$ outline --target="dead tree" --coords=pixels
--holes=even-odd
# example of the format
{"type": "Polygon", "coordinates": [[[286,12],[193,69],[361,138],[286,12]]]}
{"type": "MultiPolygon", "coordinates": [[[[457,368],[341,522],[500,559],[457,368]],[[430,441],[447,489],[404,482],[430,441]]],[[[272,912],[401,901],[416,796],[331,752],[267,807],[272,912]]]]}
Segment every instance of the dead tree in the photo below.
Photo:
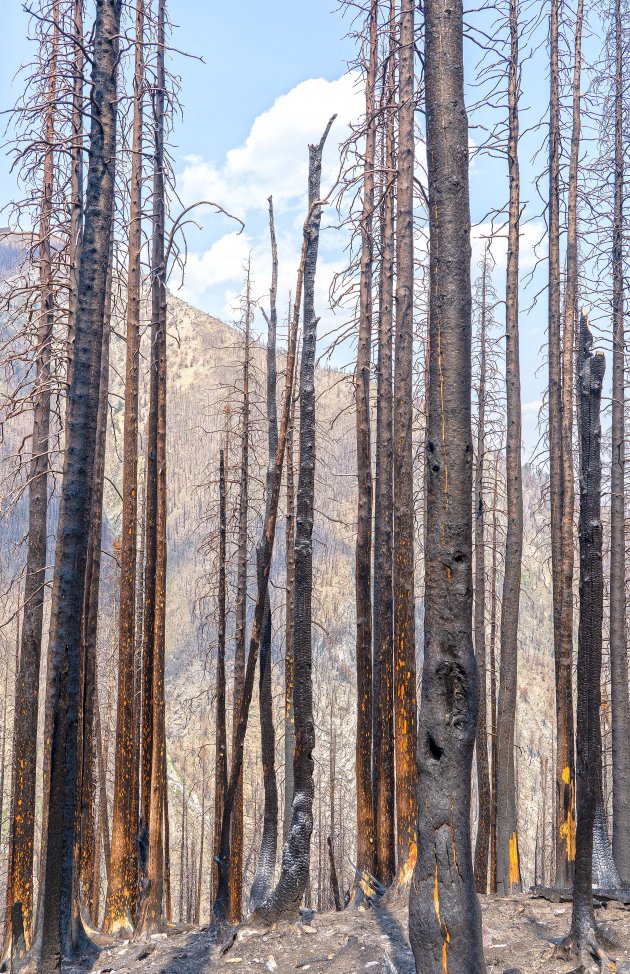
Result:
{"type": "Polygon", "coordinates": [[[518,5],[517,0],[510,0],[509,28],[510,32],[510,50],[508,84],[508,139],[507,152],[509,187],[508,239],[506,280],[506,478],[507,524],[501,609],[501,639],[496,750],[497,794],[496,884],[498,892],[506,895],[521,888],[517,809],[516,801],[515,734],[517,692],[518,632],[523,542],[523,506],[521,456],[521,403],[519,337],[519,245],[520,223],[520,173],[518,156],[520,75],[518,5]]]}
{"type": "Polygon", "coordinates": [[[485,974],[480,909],[474,885],[470,833],[470,786],[479,697],[479,681],[472,643],[472,506],[470,221],[468,178],[468,127],[464,96],[463,61],[463,9],[461,0],[427,0],[425,7],[425,93],[430,244],[430,356],[428,402],[425,644],[419,729],[418,858],[410,893],[410,938],[418,972],[431,974],[440,968],[454,974],[485,974]]]}
{"type": "Polygon", "coordinates": [[[399,30],[398,144],[396,194],[396,313],[393,430],[394,494],[394,545],[393,568],[394,610],[394,681],[397,841],[398,849],[397,862],[399,882],[410,883],[417,854],[417,729],[414,564],[413,452],[412,435],[413,409],[413,306],[414,262],[413,217],[415,138],[414,123],[415,45],[413,0],[401,0],[399,30]]]}
{"type": "Polygon", "coordinates": [[[137,551],[138,427],[142,223],[142,179],[144,68],[144,1],[137,0],[136,7],[133,103],[127,292],[127,331],[123,457],[122,520],[120,560],[119,647],[116,748],[110,868],[104,926],[108,933],[132,934],[137,886],[137,843],[138,821],[133,819],[138,807],[135,798],[138,782],[136,765],[135,654],[136,626],[135,612],[137,551]]]}
{"type": "Polygon", "coordinates": [[[612,441],[610,526],[611,536],[610,575],[610,642],[611,680],[613,828],[612,832],[613,854],[616,867],[625,886],[630,885],[630,805],[628,798],[630,787],[630,739],[627,730],[630,725],[630,706],[628,686],[628,664],[626,644],[625,541],[625,354],[623,257],[624,249],[624,206],[625,202],[623,128],[624,72],[621,0],[614,0],[614,19],[615,68],[614,75],[614,205],[612,243],[613,300],[612,305],[613,352],[612,371],[612,441]]]}
{"type": "Polygon", "coordinates": [[[228,444],[226,435],[226,446],[220,452],[219,483],[219,567],[218,590],[218,626],[216,680],[215,749],[215,787],[213,861],[213,890],[216,894],[218,883],[218,871],[217,858],[220,852],[221,821],[225,794],[227,786],[227,754],[225,658],[226,640],[226,544],[227,522],[226,487],[226,473],[228,444]]]}
{"type": "Polygon", "coordinates": [[[476,742],[476,756],[478,803],[478,816],[475,855],[475,876],[477,892],[487,892],[488,860],[490,829],[490,794],[486,693],[486,613],[485,516],[484,477],[486,446],[487,327],[488,305],[489,242],[485,249],[481,270],[479,358],[479,381],[477,399],[477,442],[474,487],[474,550],[475,558],[474,581],[474,643],[480,682],[479,707],[476,742]]]}
{"type": "Polygon", "coordinates": [[[57,553],[52,598],[47,695],[47,708],[51,716],[50,769],[47,791],[47,839],[42,873],[41,968],[44,972],[58,971],[62,954],[69,957],[73,953],[72,930],[73,880],[78,774],[77,735],[81,673],[82,613],[85,597],[87,552],[92,498],[105,298],[114,195],[114,170],[116,155],[117,70],[120,15],[119,0],[98,0],[94,30],[94,53],[92,75],[92,118],[90,132],[83,246],[80,259],[73,374],[69,390],[69,421],[59,519],[57,553]]]}
{"type": "MultiPolygon", "coordinates": [[[[263,827],[259,854],[250,896],[250,913],[266,898],[271,889],[276,860],[278,833],[278,793],[275,769],[275,734],[273,720],[272,675],[272,619],[269,591],[261,635],[259,666],[260,670],[259,686],[261,746],[264,792],[264,804],[263,827]]],[[[269,217],[272,263],[269,316],[265,315],[268,327],[267,352],[266,399],[268,446],[268,460],[265,491],[265,518],[268,518],[278,441],[278,425],[276,395],[277,370],[276,357],[277,307],[276,303],[278,270],[278,262],[272,197],[269,197],[269,217]]],[[[262,558],[262,549],[259,545],[257,552],[257,568],[262,558]]]]}
{"type": "MultiPolygon", "coordinates": [[[[394,185],[386,175],[383,180],[381,212],[381,257],[379,275],[376,430],[374,538],[373,653],[373,767],[375,842],[374,869],[376,878],[387,887],[394,879],[396,867],[395,774],[393,723],[394,702],[393,691],[393,593],[392,577],[393,557],[393,393],[392,376],[393,354],[394,254],[394,185]]],[[[395,123],[396,21],[394,0],[390,0],[388,41],[388,62],[382,102],[383,113],[383,171],[391,174],[395,169],[395,123]]]]}
{"type": "Polygon", "coordinates": [[[291,823],[294,790],[293,773],[293,759],[295,743],[293,697],[294,667],[293,613],[294,607],[295,579],[294,547],[295,533],[295,486],[294,463],[294,438],[295,396],[292,397],[287,434],[286,453],[286,527],[285,550],[286,576],[285,635],[285,684],[284,689],[285,771],[283,841],[287,840],[291,823]]]}
{"type": "Polygon", "coordinates": [[[366,133],[360,225],[361,247],[359,285],[359,314],[357,358],[355,376],[357,483],[357,531],[355,559],[357,709],[356,752],[355,766],[357,806],[357,865],[359,872],[365,870],[374,871],[374,818],[372,772],[372,714],[373,698],[372,675],[372,602],[371,579],[372,543],[372,492],[370,383],[372,334],[373,230],[376,130],[375,96],[378,50],[378,0],[371,0],[369,11],[369,47],[365,84],[365,127],[366,133]]]}
{"type": "Polygon", "coordinates": [[[600,409],[605,362],[603,354],[592,354],[592,338],[584,312],[580,327],[579,364],[581,460],[579,537],[580,545],[580,596],[577,679],[577,807],[576,850],[571,929],[569,935],[558,947],[563,956],[578,958],[580,972],[591,970],[591,957],[595,957],[605,970],[607,960],[601,949],[601,938],[596,925],[593,907],[592,877],[593,833],[597,800],[597,781],[601,779],[602,750],[600,721],[603,600],[602,531],[601,510],[601,442],[600,409]]]}

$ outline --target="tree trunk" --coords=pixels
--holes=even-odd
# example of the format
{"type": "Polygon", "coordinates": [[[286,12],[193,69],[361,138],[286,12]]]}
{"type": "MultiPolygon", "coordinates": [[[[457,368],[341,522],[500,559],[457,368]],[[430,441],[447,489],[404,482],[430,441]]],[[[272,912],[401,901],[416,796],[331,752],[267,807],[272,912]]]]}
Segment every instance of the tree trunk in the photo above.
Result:
{"type": "Polygon", "coordinates": [[[142,143],[144,64],[144,1],[137,0],[136,4],[133,132],[132,136],[127,294],[127,331],[123,457],[122,521],[120,559],[119,654],[115,767],[110,870],[104,926],[106,932],[131,935],[137,888],[137,845],[138,822],[134,820],[135,802],[134,791],[137,786],[134,708],[135,696],[135,642],[136,632],[135,609],[137,545],[137,493],[140,306],[142,227],[142,143]]]}
{"type": "MultiPolygon", "coordinates": [[[[152,668],[150,687],[145,684],[142,689],[151,694],[150,718],[151,726],[150,793],[148,797],[148,869],[140,907],[136,936],[148,937],[163,926],[163,903],[165,888],[165,821],[167,814],[166,740],[164,684],[165,646],[166,575],[167,559],[166,532],[167,503],[166,490],[166,334],[167,312],[165,252],[165,200],[164,151],[165,97],[165,0],[159,0],[158,9],[156,82],[154,97],[154,130],[151,299],[152,311],[151,393],[154,398],[155,424],[150,431],[149,452],[155,447],[155,563],[149,562],[149,538],[151,531],[149,520],[149,467],[147,473],[147,533],[145,587],[154,566],[154,606],[151,614],[145,595],[145,631],[150,628],[153,632],[150,651],[152,668]]],[[[149,736],[143,732],[143,747],[149,736]]]]}
{"type": "Polygon", "coordinates": [[[285,636],[285,696],[284,703],[285,749],[285,778],[284,803],[283,843],[287,841],[291,823],[294,791],[293,770],[293,760],[295,745],[294,710],[293,705],[294,663],[293,614],[294,610],[295,578],[294,546],[295,532],[294,431],[295,397],[292,396],[287,434],[286,457],[286,532],[285,547],[286,581],[285,636]]]}
{"type": "MultiPolygon", "coordinates": [[[[272,887],[276,860],[278,831],[278,793],[275,769],[275,734],[273,720],[272,674],[272,621],[270,599],[267,591],[265,614],[261,631],[259,694],[260,706],[261,754],[263,770],[264,796],[264,810],[262,835],[256,870],[251,890],[249,907],[251,913],[266,898],[272,887]]],[[[277,370],[276,361],[276,345],[277,311],[276,304],[278,265],[272,198],[269,196],[269,217],[272,259],[272,278],[270,292],[270,314],[268,318],[266,410],[268,434],[268,461],[265,494],[265,518],[268,518],[278,441],[278,425],[276,395],[277,370]]],[[[262,550],[260,546],[257,551],[257,571],[261,566],[262,550]]]]}
{"type": "Polygon", "coordinates": [[[365,89],[366,132],[363,177],[363,196],[360,222],[361,244],[359,289],[359,320],[357,357],[355,377],[357,484],[357,531],[355,560],[357,712],[355,755],[357,842],[357,870],[374,872],[374,816],[372,774],[372,731],[373,711],[372,662],[372,605],[371,582],[372,534],[372,489],[370,382],[372,332],[373,226],[376,129],[375,92],[378,52],[378,0],[370,0],[368,56],[365,89]]]}
{"type": "MultiPolygon", "coordinates": [[[[394,188],[388,175],[383,177],[383,196],[381,218],[381,257],[379,281],[375,495],[374,530],[373,667],[373,765],[375,844],[374,873],[383,886],[389,886],[394,879],[396,864],[394,741],[393,732],[393,599],[392,576],[393,554],[393,398],[392,375],[393,349],[394,239],[394,188]]],[[[383,170],[392,173],[395,167],[395,59],[396,31],[395,4],[390,2],[389,55],[386,90],[383,105],[385,112],[383,170]]]]}
{"type": "Polygon", "coordinates": [[[51,405],[51,349],[55,316],[51,244],[54,184],[55,104],[58,80],[57,65],[59,38],[59,1],[55,0],[52,9],[52,34],[49,51],[41,52],[48,58],[47,101],[43,129],[44,144],[38,249],[39,273],[39,310],[37,330],[36,365],[28,497],[28,546],[26,563],[20,657],[15,686],[10,826],[6,908],[7,912],[7,930],[11,930],[11,915],[14,904],[21,904],[25,942],[27,947],[31,944],[33,916],[33,874],[36,786],[36,771],[40,668],[46,578],[49,448],[51,405]]]}
{"type": "MultiPolygon", "coordinates": [[[[237,573],[235,619],[236,627],[234,661],[232,747],[234,750],[243,693],[245,662],[248,548],[249,476],[250,406],[250,386],[251,345],[250,332],[252,315],[250,269],[248,264],[246,282],[244,317],[244,344],[241,437],[240,483],[237,546],[237,573]]],[[[232,818],[230,854],[231,858],[229,919],[234,923],[239,923],[242,914],[243,880],[244,817],[243,800],[243,779],[241,774],[234,800],[232,818]]],[[[264,637],[261,632],[261,646],[264,637]]]]}
{"type": "Polygon", "coordinates": [[[213,862],[213,891],[215,895],[218,887],[218,868],[217,859],[220,853],[221,821],[227,784],[227,755],[225,658],[226,636],[226,543],[227,521],[226,496],[226,459],[228,444],[226,435],[226,449],[220,451],[219,486],[219,570],[218,593],[218,639],[216,681],[215,752],[215,784],[213,862]]]}
{"type": "Polygon", "coordinates": [[[519,244],[520,222],[520,175],[518,155],[519,129],[518,101],[520,92],[519,81],[519,32],[517,0],[510,0],[510,27],[511,49],[508,85],[509,132],[508,136],[509,214],[506,281],[506,483],[507,517],[503,589],[501,605],[501,640],[496,751],[497,755],[497,891],[504,895],[521,889],[515,771],[515,732],[517,693],[518,634],[523,536],[523,509],[521,455],[521,405],[519,339],[519,244]]]}
{"type": "Polygon", "coordinates": [[[410,939],[419,974],[432,974],[440,968],[453,974],[485,974],[480,909],[474,885],[470,835],[470,785],[479,696],[479,681],[472,643],[472,509],[470,221],[468,179],[468,128],[464,97],[463,64],[463,12],[461,0],[427,0],[425,7],[425,47],[427,147],[430,229],[430,345],[425,619],[425,644],[419,736],[418,860],[410,892],[410,939]]]}
{"type": "Polygon", "coordinates": [[[394,542],[393,573],[394,607],[394,674],[397,847],[398,878],[401,883],[410,883],[417,855],[417,727],[414,563],[413,451],[412,436],[413,406],[413,290],[414,278],[413,197],[415,150],[414,114],[414,59],[415,45],[413,0],[401,0],[399,28],[399,76],[396,263],[396,319],[393,434],[394,488],[394,542]]]}
{"type": "MultiPolygon", "coordinates": [[[[550,50],[549,201],[549,338],[548,366],[549,370],[549,434],[552,565],[557,732],[556,737],[556,886],[570,887],[575,853],[575,789],[572,688],[572,587],[566,598],[564,592],[565,579],[572,576],[573,543],[571,518],[570,552],[562,549],[567,542],[568,514],[564,477],[568,469],[564,440],[563,409],[563,379],[561,351],[560,297],[560,169],[559,156],[560,127],[558,47],[558,0],[551,0],[550,50]]],[[[572,385],[572,376],[568,380],[572,385]]]]}
{"type": "Polygon", "coordinates": [[[630,770],[630,708],[628,684],[628,662],[626,644],[625,539],[625,377],[624,280],[623,276],[624,218],[623,69],[621,0],[615,0],[615,127],[614,206],[612,252],[613,297],[612,434],[611,491],[610,626],[612,741],[613,853],[616,866],[625,887],[630,886],[630,770]]]}
{"type": "Polygon", "coordinates": [[[486,358],[487,338],[487,294],[489,245],[486,245],[482,269],[480,327],[480,369],[478,395],[477,448],[474,497],[475,505],[474,548],[475,556],[474,613],[474,643],[480,681],[479,708],[476,741],[476,756],[478,799],[478,818],[475,854],[475,878],[477,891],[483,893],[487,892],[488,859],[490,828],[490,789],[488,759],[488,738],[487,734],[485,608],[486,600],[484,468],[486,445],[485,415],[487,370],[486,358]]]}
{"type": "Polygon", "coordinates": [[[57,553],[52,601],[47,706],[51,716],[50,767],[48,790],[47,839],[43,872],[41,968],[46,973],[59,968],[61,954],[71,954],[73,871],[78,778],[77,731],[81,669],[82,615],[86,582],[86,565],[92,498],[103,326],[114,195],[114,170],[116,141],[117,70],[120,10],[119,0],[98,0],[94,33],[92,108],[83,246],[80,262],[73,373],[69,391],[69,423],[59,519],[57,553]]]}
{"type": "Polygon", "coordinates": [[[592,355],[592,338],[584,313],[581,318],[579,360],[581,461],[579,538],[580,542],[580,600],[577,678],[577,819],[575,871],[571,930],[568,938],[560,945],[564,952],[576,955],[586,971],[590,969],[590,954],[599,955],[598,938],[593,907],[592,880],[593,830],[595,820],[597,793],[597,781],[601,776],[601,732],[600,728],[603,592],[601,499],[601,442],[600,409],[605,360],[602,354],[592,355]]]}

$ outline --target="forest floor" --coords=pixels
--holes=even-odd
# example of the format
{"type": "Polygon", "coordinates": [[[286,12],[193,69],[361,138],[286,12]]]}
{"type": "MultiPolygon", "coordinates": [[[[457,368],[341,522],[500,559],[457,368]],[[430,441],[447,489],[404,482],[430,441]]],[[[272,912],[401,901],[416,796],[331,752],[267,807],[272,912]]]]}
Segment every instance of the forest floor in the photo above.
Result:
{"type": "MultiPolygon", "coordinates": [[[[315,915],[311,923],[269,930],[242,928],[230,949],[222,955],[208,930],[181,931],[155,937],[147,944],[104,945],[90,970],[103,974],[130,971],[139,974],[234,974],[238,972],[289,974],[296,972],[316,974],[416,974],[407,936],[407,897],[390,898],[388,903],[371,909],[315,915]]],[[[525,894],[508,898],[482,897],[484,943],[488,974],[564,974],[576,965],[554,958],[554,946],[568,931],[571,915],[571,903],[553,903],[525,894]]],[[[619,946],[614,953],[616,963],[607,968],[622,974],[630,974],[630,909],[613,902],[596,910],[598,921],[619,946]]]]}

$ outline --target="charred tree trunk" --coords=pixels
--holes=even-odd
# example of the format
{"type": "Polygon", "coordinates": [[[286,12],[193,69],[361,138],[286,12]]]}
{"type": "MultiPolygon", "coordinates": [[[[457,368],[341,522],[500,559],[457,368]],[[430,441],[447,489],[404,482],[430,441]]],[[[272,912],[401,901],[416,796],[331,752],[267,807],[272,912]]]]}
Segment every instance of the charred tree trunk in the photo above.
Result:
{"type": "Polygon", "coordinates": [[[559,946],[564,952],[578,957],[582,970],[590,970],[591,954],[601,960],[597,929],[593,907],[592,880],[593,830],[595,821],[597,798],[597,781],[601,779],[602,754],[600,720],[603,602],[602,534],[601,509],[601,442],[600,409],[605,360],[602,354],[592,355],[592,338],[584,313],[581,321],[579,358],[581,455],[579,536],[580,542],[580,600],[577,681],[577,819],[575,871],[571,930],[568,938],[559,946]]]}
{"type": "Polygon", "coordinates": [[[215,896],[218,886],[218,865],[216,860],[220,852],[221,821],[227,782],[226,690],[225,661],[226,635],[226,544],[227,522],[226,489],[226,458],[228,442],[225,449],[220,451],[219,488],[219,568],[218,591],[218,639],[216,681],[215,752],[215,788],[213,862],[213,889],[215,896]]]}
{"type": "Polygon", "coordinates": [[[11,926],[11,915],[14,905],[21,904],[25,942],[28,948],[31,942],[33,915],[33,876],[37,739],[41,650],[46,579],[49,448],[51,405],[51,350],[55,313],[51,246],[54,182],[55,108],[59,35],[59,4],[57,0],[52,7],[52,36],[48,56],[47,104],[43,131],[44,150],[38,247],[39,277],[39,309],[37,331],[36,363],[28,495],[28,545],[25,574],[23,615],[19,664],[15,686],[10,827],[6,907],[8,931],[11,926]]]}
{"type": "Polygon", "coordinates": [[[357,483],[357,531],[355,561],[357,710],[355,757],[357,837],[357,867],[360,872],[374,869],[374,816],[372,774],[372,723],[373,719],[372,654],[372,603],[371,580],[372,538],[372,489],[370,382],[372,333],[373,229],[375,155],[376,137],[375,91],[378,53],[378,0],[371,0],[369,11],[369,49],[365,90],[366,135],[363,177],[363,197],[360,223],[361,245],[359,289],[359,321],[357,359],[355,376],[357,483]]]}
{"type": "MultiPolygon", "coordinates": [[[[244,315],[244,343],[241,438],[240,483],[238,517],[236,602],[235,611],[236,623],[234,665],[233,700],[232,751],[234,750],[243,695],[245,668],[248,543],[250,406],[250,368],[251,344],[250,333],[252,316],[250,271],[249,264],[247,270],[244,315]]],[[[239,923],[242,914],[243,880],[244,817],[243,800],[243,779],[241,771],[233,806],[230,844],[231,867],[230,871],[229,918],[233,923],[239,923]]],[[[261,648],[264,638],[264,626],[261,635],[261,648]]]]}
{"type": "Polygon", "coordinates": [[[414,61],[415,45],[413,0],[401,0],[399,35],[399,79],[396,247],[396,314],[393,436],[394,479],[394,547],[393,570],[394,608],[394,679],[396,768],[397,862],[399,882],[410,883],[417,855],[417,726],[414,563],[413,452],[412,437],[413,407],[413,286],[414,280],[413,197],[415,150],[414,114],[414,61]]]}
{"type": "Polygon", "coordinates": [[[116,747],[110,870],[104,926],[108,933],[132,934],[137,886],[137,844],[138,822],[133,820],[137,805],[134,794],[138,781],[135,764],[136,755],[135,694],[135,648],[136,626],[135,614],[137,539],[137,495],[140,305],[142,226],[142,141],[144,66],[143,61],[144,1],[137,0],[136,6],[133,134],[132,139],[128,274],[127,285],[127,332],[123,458],[123,489],[120,561],[119,646],[116,747]]]}
{"type": "MultiPolygon", "coordinates": [[[[569,525],[569,509],[573,510],[573,497],[566,503],[567,488],[565,477],[568,471],[567,449],[571,454],[571,444],[564,443],[563,401],[566,379],[572,387],[572,375],[564,376],[561,349],[560,278],[560,132],[558,45],[558,0],[551,0],[550,40],[551,73],[549,143],[549,338],[548,366],[549,370],[549,434],[552,566],[557,729],[556,740],[556,886],[565,887],[571,886],[575,846],[575,787],[572,688],[572,589],[565,595],[565,579],[573,577],[573,550],[572,517],[569,525]]],[[[569,409],[572,415],[573,405],[569,399],[569,409]]],[[[573,484],[572,465],[569,477],[573,484]]],[[[572,346],[567,353],[572,357],[572,346]]]]}
{"type": "Polygon", "coordinates": [[[425,7],[425,53],[428,181],[430,224],[430,356],[427,452],[428,476],[426,554],[425,644],[419,736],[418,860],[410,893],[410,938],[418,972],[431,974],[440,968],[453,974],[485,974],[480,909],[474,885],[470,833],[470,785],[479,696],[479,681],[472,643],[472,514],[470,222],[468,176],[468,130],[463,77],[463,10],[461,1],[427,0],[425,7]]]}
{"type": "MultiPolygon", "coordinates": [[[[275,767],[275,734],[273,720],[272,675],[272,620],[270,599],[268,590],[261,635],[259,692],[260,708],[261,750],[264,790],[264,811],[262,837],[256,871],[251,889],[249,909],[251,913],[265,899],[271,890],[276,860],[278,832],[278,794],[275,767]]],[[[276,395],[277,370],[276,351],[277,309],[276,305],[278,266],[272,199],[269,196],[269,217],[272,259],[272,278],[270,292],[270,313],[267,319],[268,329],[267,354],[267,393],[266,397],[268,440],[268,462],[266,478],[265,518],[268,519],[278,442],[278,425],[276,395]]],[[[257,571],[261,565],[263,553],[260,545],[257,551],[257,571]]]]}
{"type": "Polygon", "coordinates": [[[487,892],[488,860],[490,829],[490,784],[489,780],[486,687],[486,629],[485,608],[486,600],[484,467],[486,446],[485,412],[486,402],[487,360],[486,354],[487,338],[487,311],[488,245],[483,259],[481,291],[480,340],[480,369],[478,395],[477,448],[474,497],[475,505],[474,548],[475,556],[474,613],[474,643],[480,681],[479,708],[476,741],[476,755],[478,802],[478,818],[475,854],[475,878],[477,891],[483,893],[487,892]]]}
{"type": "Polygon", "coordinates": [[[57,558],[52,598],[47,705],[51,717],[50,772],[48,783],[47,839],[43,872],[41,969],[46,973],[58,970],[62,953],[67,956],[73,952],[72,935],[73,861],[74,855],[78,777],[77,733],[81,671],[82,613],[85,597],[87,552],[92,501],[103,326],[114,194],[114,169],[116,145],[117,70],[120,11],[119,0],[99,0],[96,11],[91,123],[83,246],[80,261],[73,373],[70,388],[69,422],[58,530],[57,558]]]}
{"type": "MultiPolygon", "coordinates": [[[[161,929],[163,922],[163,904],[165,889],[165,820],[167,816],[166,740],[164,686],[167,547],[166,540],[167,499],[166,492],[166,336],[167,313],[165,249],[165,165],[164,142],[165,107],[165,0],[159,0],[157,34],[157,66],[153,109],[154,127],[151,305],[152,309],[151,393],[156,399],[151,405],[155,412],[155,424],[150,430],[148,450],[155,449],[155,563],[149,561],[149,527],[147,523],[146,569],[145,582],[154,569],[154,598],[153,613],[148,612],[146,599],[144,626],[152,630],[151,684],[142,686],[151,696],[150,716],[151,726],[150,792],[143,816],[148,819],[148,869],[141,901],[136,935],[146,937],[161,929]]],[[[147,522],[149,518],[149,469],[147,483],[147,522]]],[[[147,742],[147,734],[143,732],[143,747],[147,742]]],[[[143,683],[146,672],[143,664],[143,683]]]]}
{"type": "Polygon", "coordinates": [[[623,274],[624,216],[623,59],[621,0],[615,0],[615,125],[614,206],[612,252],[613,305],[612,449],[611,484],[610,628],[612,738],[613,854],[616,866],[625,887],[630,885],[630,739],[627,731],[630,724],[630,708],[628,684],[628,662],[626,644],[625,539],[625,378],[624,279],[623,274]]]}
{"type": "Polygon", "coordinates": [[[509,212],[506,282],[506,472],[507,526],[505,548],[503,591],[501,605],[501,640],[496,751],[497,791],[497,891],[504,895],[521,890],[521,883],[516,794],[515,733],[517,694],[518,633],[523,535],[523,509],[521,455],[521,409],[519,331],[519,244],[520,222],[520,175],[518,155],[519,131],[519,32],[517,0],[510,0],[510,27],[511,49],[508,84],[509,135],[508,140],[509,212]]]}
{"type": "Polygon", "coordinates": [[[291,400],[286,449],[286,532],[285,547],[286,581],[285,636],[285,695],[284,699],[285,755],[285,773],[283,843],[287,841],[291,824],[294,789],[293,772],[293,758],[295,745],[294,711],[293,702],[294,665],[293,615],[294,609],[295,577],[294,547],[295,533],[295,488],[294,465],[294,432],[295,396],[291,400]]]}
{"type": "MultiPolygon", "coordinates": [[[[379,280],[375,495],[374,528],[373,663],[373,770],[375,837],[374,871],[377,879],[385,886],[392,884],[396,868],[395,779],[393,720],[394,707],[393,686],[393,390],[392,381],[393,349],[394,242],[394,188],[389,178],[385,176],[381,218],[381,258],[379,280]]],[[[385,110],[384,131],[384,170],[390,173],[395,169],[394,131],[396,18],[393,0],[390,6],[389,53],[386,88],[383,106],[385,110]]]]}

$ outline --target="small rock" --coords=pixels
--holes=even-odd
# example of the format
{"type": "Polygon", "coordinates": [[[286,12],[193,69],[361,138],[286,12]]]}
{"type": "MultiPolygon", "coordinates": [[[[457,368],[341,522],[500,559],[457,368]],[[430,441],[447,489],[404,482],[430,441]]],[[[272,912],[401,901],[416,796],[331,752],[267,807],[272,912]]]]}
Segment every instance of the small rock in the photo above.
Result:
{"type": "Polygon", "coordinates": [[[302,924],[302,925],[301,929],[306,933],[311,934],[315,934],[318,932],[316,928],[308,924],[302,924]]]}
{"type": "Polygon", "coordinates": [[[519,968],[510,968],[504,969],[503,974],[522,974],[522,972],[519,968]]]}
{"type": "Polygon", "coordinates": [[[559,909],[554,911],[554,916],[561,916],[566,914],[568,910],[564,909],[559,909]]]}
{"type": "Polygon", "coordinates": [[[278,965],[273,955],[270,955],[267,961],[266,965],[266,969],[271,972],[277,971],[278,965]]]}

